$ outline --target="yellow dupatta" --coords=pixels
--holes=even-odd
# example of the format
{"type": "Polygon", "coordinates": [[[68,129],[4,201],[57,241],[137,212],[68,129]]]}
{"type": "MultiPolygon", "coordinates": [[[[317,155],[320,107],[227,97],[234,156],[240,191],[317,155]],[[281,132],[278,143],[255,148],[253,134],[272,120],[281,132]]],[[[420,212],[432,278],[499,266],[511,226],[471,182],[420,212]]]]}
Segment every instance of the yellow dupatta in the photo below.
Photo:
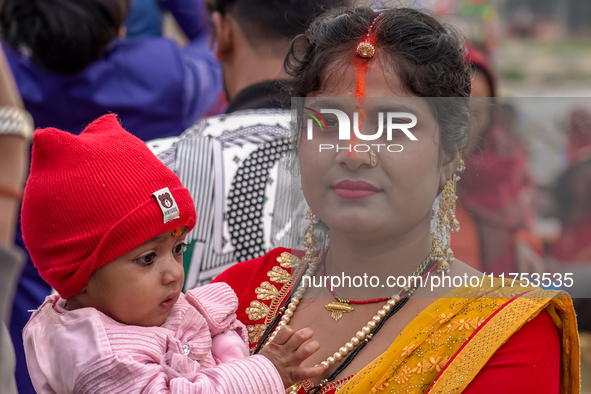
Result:
{"type": "Polygon", "coordinates": [[[494,279],[492,286],[477,288],[463,287],[455,289],[426,308],[406,327],[385,352],[356,374],[345,384],[337,390],[336,394],[429,393],[461,393],[468,385],[492,356],[514,333],[543,310],[547,310],[558,328],[561,342],[561,393],[579,393],[579,348],[575,317],[572,301],[567,293],[530,287],[524,288],[516,281],[511,288],[511,280],[494,279]]]}

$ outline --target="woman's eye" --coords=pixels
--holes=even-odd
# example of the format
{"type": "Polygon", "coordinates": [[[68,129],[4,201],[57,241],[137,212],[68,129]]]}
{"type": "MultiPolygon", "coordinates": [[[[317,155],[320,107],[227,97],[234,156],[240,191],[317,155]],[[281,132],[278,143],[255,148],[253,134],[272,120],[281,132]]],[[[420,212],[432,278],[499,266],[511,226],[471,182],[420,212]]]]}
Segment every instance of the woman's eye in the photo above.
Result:
{"type": "Polygon", "coordinates": [[[178,255],[182,255],[187,249],[187,244],[183,243],[179,243],[181,244],[176,245],[174,249],[173,250],[174,253],[178,255]]]}
{"type": "MultiPolygon", "coordinates": [[[[404,124],[409,123],[408,120],[409,119],[397,118],[392,118],[391,120],[392,124],[404,124]]],[[[400,131],[399,129],[398,131],[400,131]]]]}
{"type": "Polygon", "coordinates": [[[152,264],[155,261],[156,255],[155,253],[151,253],[149,254],[141,257],[134,260],[136,263],[144,266],[148,266],[152,264]]]}
{"type": "Polygon", "coordinates": [[[338,119],[335,117],[337,116],[329,115],[325,115],[324,118],[326,122],[327,127],[329,127],[329,128],[338,126],[338,119]]]}

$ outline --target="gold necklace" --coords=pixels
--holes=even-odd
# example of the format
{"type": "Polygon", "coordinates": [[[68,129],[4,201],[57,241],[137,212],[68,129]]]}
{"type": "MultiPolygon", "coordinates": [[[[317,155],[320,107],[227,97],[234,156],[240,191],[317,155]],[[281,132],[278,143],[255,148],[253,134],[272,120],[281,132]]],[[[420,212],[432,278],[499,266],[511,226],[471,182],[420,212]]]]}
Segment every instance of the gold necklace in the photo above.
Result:
{"type": "MultiPolygon", "coordinates": [[[[354,307],[350,304],[366,304],[386,301],[391,298],[386,297],[382,298],[358,301],[356,300],[349,300],[338,297],[335,292],[327,287],[327,289],[336,300],[331,302],[325,306],[325,309],[331,313],[331,318],[337,322],[342,317],[343,313],[348,313],[354,311],[354,307]]],[[[428,265],[432,258],[431,253],[415,270],[410,277],[417,277],[428,265]]],[[[325,263],[323,257],[322,268],[322,277],[325,278],[325,263]]],[[[403,287],[404,291],[409,291],[409,286],[403,287]]],[[[323,281],[326,285],[326,280],[323,281]]]]}
{"type": "MultiPolygon", "coordinates": [[[[416,288],[405,287],[398,293],[392,296],[362,328],[347,342],[332,355],[320,363],[326,368],[335,363],[340,361],[345,357],[356,347],[363,341],[368,342],[373,338],[372,332],[378,324],[398,302],[402,299],[401,294],[408,292],[411,296],[416,288]]],[[[282,327],[288,325],[302,299],[308,287],[303,280],[299,287],[293,294],[293,296],[284,313],[277,327],[269,337],[268,342],[272,341],[282,327]]],[[[314,276],[320,262],[320,257],[316,256],[310,263],[304,275],[314,276]]],[[[297,383],[286,390],[286,394],[296,394],[301,386],[301,383],[297,383]]],[[[424,261],[415,272],[416,276],[420,275],[427,266],[429,262],[428,260],[426,265],[424,261]]],[[[323,381],[322,386],[328,382],[323,381]]]]}
{"type": "MultiPolygon", "coordinates": [[[[372,339],[373,335],[372,331],[376,328],[377,324],[381,321],[396,304],[402,300],[400,294],[402,290],[397,294],[392,296],[362,329],[355,334],[347,343],[331,356],[320,363],[326,368],[338,361],[342,360],[346,356],[357,346],[363,341],[368,342],[372,339]]],[[[306,218],[310,220],[307,233],[304,238],[304,243],[306,247],[306,253],[302,259],[302,263],[308,263],[305,275],[313,278],[321,261],[319,248],[314,236],[313,225],[313,221],[317,219],[310,209],[306,213],[306,218]]],[[[307,287],[303,280],[297,290],[293,292],[290,302],[284,312],[279,312],[284,314],[274,331],[268,337],[263,346],[273,340],[282,327],[288,325],[308,286],[307,287]]],[[[296,394],[301,386],[299,382],[286,389],[286,394],[296,394]]],[[[408,292],[410,297],[413,294],[416,288],[411,288],[405,287],[403,290],[408,292]]],[[[325,379],[320,383],[320,387],[324,386],[329,382],[325,379]]],[[[417,269],[426,267],[425,261],[417,269]]],[[[429,257],[433,257],[431,253],[429,257]]]]}

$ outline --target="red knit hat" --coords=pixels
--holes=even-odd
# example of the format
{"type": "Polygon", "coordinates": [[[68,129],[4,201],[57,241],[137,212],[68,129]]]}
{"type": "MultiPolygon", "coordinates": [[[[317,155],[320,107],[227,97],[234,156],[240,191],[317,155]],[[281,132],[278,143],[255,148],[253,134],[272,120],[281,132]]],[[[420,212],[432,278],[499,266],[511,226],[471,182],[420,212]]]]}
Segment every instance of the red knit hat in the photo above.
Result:
{"type": "Polygon", "coordinates": [[[25,244],[41,276],[64,298],[74,296],[82,290],[92,272],[159,235],[183,226],[193,229],[196,222],[195,207],[188,190],[183,187],[178,177],[156,158],[142,141],[122,129],[115,115],[105,115],[92,123],[78,136],[52,128],[35,131],[30,173],[25,190],[22,207],[22,230],[25,244]]]}

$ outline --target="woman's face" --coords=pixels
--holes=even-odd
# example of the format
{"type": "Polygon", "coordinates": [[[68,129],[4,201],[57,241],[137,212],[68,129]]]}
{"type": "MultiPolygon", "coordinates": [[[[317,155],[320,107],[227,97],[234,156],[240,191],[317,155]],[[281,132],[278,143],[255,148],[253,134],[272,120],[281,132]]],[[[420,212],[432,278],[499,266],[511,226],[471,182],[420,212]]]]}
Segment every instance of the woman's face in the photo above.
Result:
{"type": "MultiPolygon", "coordinates": [[[[391,73],[386,74],[378,61],[372,61],[365,77],[366,96],[362,105],[368,115],[360,130],[362,134],[375,134],[378,126],[378,113],[399,112],[411,113],[417,117],[417,125],[408,130],[418,139],[413,141],[404,132],[395,132],[388,142],[385,119],[382,137],[376,141],[338,140],[338,123],[333,115],[322,114],[329,129],[315,126],[312,140],[308,139],[306,132],[300,134],[298,154],[301,171],[302,188],[306,199],[312,211],[334,231],[346,233],[360,239],[377,239],[403,235],[420,226],[428,226],[431,216],[431,208],[439,188],[443,186],[457,165],[457,160],[447,160],[442,152],[442,166],[439,161],[440,155],[438,126],[427,103],[405,92],[397,76],[391,73]],[[369,145],[377,156],[377,165],[372,167],[370,154],[366,152],[349,153],[349,144],[357,145],[359,151],[367,149],[362,144],[385,144],[379,147],[369,145]],[[402,145],[402,152],[389,152],[387,145],[402,145]],[[340,146],[345,149],[324,149],[328,145],[340,146]]],[[[353,114],[356,110],[355,91],[355,71],[352,65],[329,91],[320,91],[306,98],[304,106],[316,111],[329,108],[338,109],[348,114],[353,126],[353,114]]],[[[410,118],[395,118],[394,123],[409,123],[410,118]]],[[[400,147],[391,147],[392,151],[400,150],[400,147]]]]}

